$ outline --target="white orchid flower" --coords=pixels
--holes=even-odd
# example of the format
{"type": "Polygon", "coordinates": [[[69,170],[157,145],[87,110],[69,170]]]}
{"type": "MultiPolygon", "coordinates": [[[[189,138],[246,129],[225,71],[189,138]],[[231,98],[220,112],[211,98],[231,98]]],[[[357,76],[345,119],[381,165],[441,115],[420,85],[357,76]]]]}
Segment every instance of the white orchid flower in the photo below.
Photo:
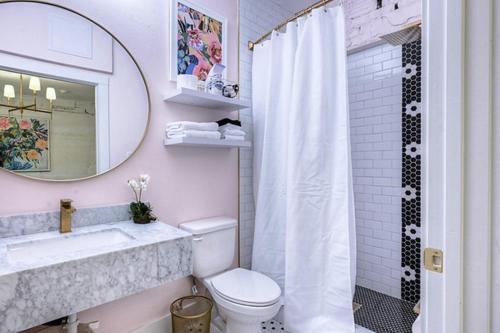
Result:
{"type": "Polygon", "coordinates": [[[139,202],[142,200],[142,192],[147,190],[149,182],[150,182],[150,176],[146,174],[141,174],[137,180],[136,179],[132,179],[128,181],[128,185],[130,186],[133,191],[136,198],[136,201],[139,202]]]}
{"type": "Polygon", "coordinates": [[[139,176],[139,181],[141,190],[146,191],[150,180],[150,176],[146,174],[143,174],[139,176]]]}
{"type": "Polygon", "coordinates": [[[135,180],[133,179],[128,181],[128,185],[135,191],[139,190],[140,188],[139,183],[135,180]]]}
{"type": "Polygon", "coordinates": [[[143,174],[139,176],[139,180],[141,183],[145,183],[146,185],[148,184],[150,180],[150,176],[147,174],[143,174]]]}

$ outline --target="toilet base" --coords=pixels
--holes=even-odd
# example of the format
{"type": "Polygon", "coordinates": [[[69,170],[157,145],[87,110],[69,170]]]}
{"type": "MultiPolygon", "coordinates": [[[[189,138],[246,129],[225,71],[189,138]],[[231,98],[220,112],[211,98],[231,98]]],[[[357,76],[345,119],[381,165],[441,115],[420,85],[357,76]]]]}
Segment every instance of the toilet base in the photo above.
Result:
{"type": "Polygon", "coordinates": [[[252,314],[237,312],[233,311],[225,307],[220,304],[218,304],[219,313],[225,322],[225,329],[224,333],[260,333],[262,328],[261,327],[262,322],[272,319],[277,313],[280,307],[279,303],[277,305],[267,309],[269,311],[265,314],[252,314]]]}
{"type": "Polygon", "coordinates": [[[227,320],[226,323],[226,329],[225,333],[260,333],[261,331],[261,323],[248,323],[238,322],[234,320],[227,320]]]}

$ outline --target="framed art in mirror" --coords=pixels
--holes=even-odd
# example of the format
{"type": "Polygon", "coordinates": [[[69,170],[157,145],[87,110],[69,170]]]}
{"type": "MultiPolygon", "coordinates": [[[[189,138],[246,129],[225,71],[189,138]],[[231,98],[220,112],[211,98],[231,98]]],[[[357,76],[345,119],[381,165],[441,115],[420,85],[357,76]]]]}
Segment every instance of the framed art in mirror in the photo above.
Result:
{"type": "Polygon", "coordinates": [[[0,135],[2,150],[2,156],[0,159],[0,167],[17,172],[50,172],[50,119],[27,118],[7,117],[0,117],[0,135]],[[16,144],[11,144],[11,142],[16,142],[16,144]]]}

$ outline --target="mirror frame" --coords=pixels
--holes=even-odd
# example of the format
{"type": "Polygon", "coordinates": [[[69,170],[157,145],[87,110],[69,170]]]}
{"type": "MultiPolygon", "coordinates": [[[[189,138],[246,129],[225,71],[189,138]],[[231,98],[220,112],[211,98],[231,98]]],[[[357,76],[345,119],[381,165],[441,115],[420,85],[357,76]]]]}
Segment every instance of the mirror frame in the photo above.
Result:
{"type": "Polygon", "coordinates": [[[32,177],[28,175],[12,171],[4,168],[0,168],[4,172],[27,179],[37,181],[59,183],[66,183],[83,181],[95,178],[106,174],[120,167],[136,154],[143,144],[149,128],[151,119],[151,100],[150,91],[143,71],[139,64],[132,54],[124,44],[112,33],[102,25],[87,16],[82,14],[77,11],[62,5],[47,2],[40,0],[0,0],[0,5],[14,3],[32,3],[50,6],[68,11],[81,17],[89,21],[97,26],[110,35],[125,51],[129,56],[137,68],[142,79],[146,90],[148,106],[147,107],[147,119],[145,128],[140,141],[130,155],[124,160],[116,165],[101,173],[87,177],[71,179],[47,179],[32,177]]]}

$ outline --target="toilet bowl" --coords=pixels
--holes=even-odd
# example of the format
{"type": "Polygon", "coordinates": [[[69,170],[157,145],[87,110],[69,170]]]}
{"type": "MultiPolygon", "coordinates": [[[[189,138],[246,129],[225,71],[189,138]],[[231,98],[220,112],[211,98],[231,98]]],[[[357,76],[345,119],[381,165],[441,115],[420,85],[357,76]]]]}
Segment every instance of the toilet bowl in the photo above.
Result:
{"type": "Polygon", "coordinates": [[[237,220],[224,217],[217,217],[183,223],[179,227],[193,234],[193,275],[200,280],[209,291],[219,310],[221,316],[226,324],[225,333],[261,333],[261,322],[272,319],[279,311],[282,304],[280,287],[272,279],[258,272],[240,268],[231,269],[235,256],[236,234],[237,220]]]}
{"type": "Polygon", "coordinates": [[[272,319],[278,313],[282,304],[281,299],[281,291],[279,287],[273,280],[262,274],[244,269],[237,268],[212,277],[203,279],[203,283],[211,294],[219,310],[220,314],[226,323],[226,333],[254,333],[261,332],[261,322],[272,319]]]}

